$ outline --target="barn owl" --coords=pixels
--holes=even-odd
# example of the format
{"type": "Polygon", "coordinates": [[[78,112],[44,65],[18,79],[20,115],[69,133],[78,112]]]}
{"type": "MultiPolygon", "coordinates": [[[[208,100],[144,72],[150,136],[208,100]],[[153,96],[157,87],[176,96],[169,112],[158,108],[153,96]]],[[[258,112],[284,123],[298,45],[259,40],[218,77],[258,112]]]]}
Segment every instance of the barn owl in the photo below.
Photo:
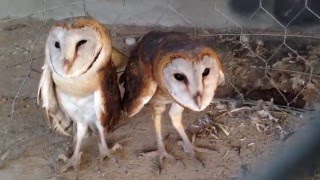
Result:
{"type": "Polygon", "coordinates": [[[74,142],[75,146],[73,154],[62,169],[64,171],[71,167],[78,169],[81,157],[80,147],[83,139],[89,127],[99,132],[99,147],[101,159],[110,155],[110,151],[107,146],[105,139],[106,130],[109,130],[118,122],[121,109],[121,99],[118,85],[117,84],[117,73],[113,63],[110,59],[111,53],[111,42],[106,28],[95,19],[87,17],[78,17],[74,18],[69,18],[56,22],[51,29],[47,38],[45,48],[45,60],[43,68],[43,72],[40,80],[38,92],[38,99],[42,99],[44,108],[46,112],[51,126],[64,134],[69,134],[70,127],[73,121],[76,128],[76,133],[74,133],[74,142]]]}
{"type": "Polygon", "coordinates": [[[224,83],[224,76],[220,62],[218,57],[214,50],[204,45],[200,40],[190,37],[186,34],[177,32],[148,32],[141,40],[136,48],[132,53],[127,65],[125,71],[120,77],[120,83],[123,83],[125,91],[122,101],[122,107],[126,114],[130,117],[136,114],[143,108],[146,103],[150,102],[152,109],[152,117],[154,121],[158,148],[158,153],[161,159],[168,156],[163,143],[161,132],[161,120],[166,104],[171,104],[169,115],[173,125],[180,135],[183,140],[183,147],[185,151],[194,156],[195,148],[186,135],[182,122],[182,113],[185,108],[194,111],[202,111],[208,106],[213,98],[218,85],[224,83]]]}

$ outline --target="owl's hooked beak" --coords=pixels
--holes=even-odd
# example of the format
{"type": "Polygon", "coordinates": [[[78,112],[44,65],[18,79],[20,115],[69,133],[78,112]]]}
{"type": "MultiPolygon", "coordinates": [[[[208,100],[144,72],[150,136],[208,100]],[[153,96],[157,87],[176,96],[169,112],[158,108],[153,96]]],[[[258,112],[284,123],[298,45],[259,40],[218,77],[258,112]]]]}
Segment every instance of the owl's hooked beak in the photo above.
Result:
{"type": "Polygon", "coordinates": [[[198,107],[200,109],[201,109],[202,103],[202,96],[200,92],[197,92],[195,96],[194,95],[193,99],[195,103],[198,107]]]}
{"type": "Polygon", "coordinates": [[[74,58],[70,59],[64,59],[64,63],[63,61],[64,66],[64,70],[66,73],[67,74],[68,74],[74,62],[74,58]]]}

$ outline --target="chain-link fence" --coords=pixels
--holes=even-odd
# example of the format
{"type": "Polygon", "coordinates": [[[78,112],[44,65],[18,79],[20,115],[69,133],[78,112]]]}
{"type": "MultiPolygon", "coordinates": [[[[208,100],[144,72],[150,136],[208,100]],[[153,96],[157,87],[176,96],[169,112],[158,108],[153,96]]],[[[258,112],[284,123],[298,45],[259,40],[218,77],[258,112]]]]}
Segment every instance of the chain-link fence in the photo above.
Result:
{"type": "MultiPolygon", "coordinates": [[[[18,89],[15,97],[18,97],[28,79],[32,70],[33,58],[33,49],[36,45],[47,23],[48,18],[54,18],[58,19],[71,14],[78,15],[90,15],[96,17],[103,22],[113,25],[118,25],[124,23],[128,25],[140,25],[160,29],[164,26],[177,27],[184,27],[195,36],[205,37],[217,44],[226,45],[233,56],[229,56],[228,52],[220,53],[228,77],[227,82],[231,89],[227,93],[223,93],[223,98],[234,98],[242,100],[259,99],[270,100],[272,96],[276,104],[290,107],[303,108],[310,101],[310,97],[306,97],[309,91],[316,91],[317,82],[313,79],[319,79],[319,61],[316,41],[319,37],[317,33],[320,18],[317,13],[319,9],[315,1],[296,1],[287,7],[285,3],[266,1],[244,1],[240,2],[234,1],[205,1],[197,3],[190,1],[177,1],[171,0],[165,1],[149,1],[124,1],[120,4],[115,1],[87,1],[63,2],[59,4],[44,0],[41,7],[41,11],[33,12],[20,17],[14,17],[1,20],[2,24],[29,17],[42,18],[43,25],[34,32],[37,36],[28,50],[29,60],[29,67],[25,77],[18,89]],[[144,15],[136,12],[144,8],[149,9],[144,15]],[[113,8],[119,8],[109,13],[102,13],[113,8]],[[147,18],[140,18],[140,16],[151,16],[147,18]],[[249,78],[255,73],[254,79],[249,78]],[[268,90],[269,94],[264,91],[268,90]]],[[[122,39],[128,37],[140,37],[144,32],[120,34],[115,31],[116,26],[111,26],[110,30],[114,39],[122,39]]]]}

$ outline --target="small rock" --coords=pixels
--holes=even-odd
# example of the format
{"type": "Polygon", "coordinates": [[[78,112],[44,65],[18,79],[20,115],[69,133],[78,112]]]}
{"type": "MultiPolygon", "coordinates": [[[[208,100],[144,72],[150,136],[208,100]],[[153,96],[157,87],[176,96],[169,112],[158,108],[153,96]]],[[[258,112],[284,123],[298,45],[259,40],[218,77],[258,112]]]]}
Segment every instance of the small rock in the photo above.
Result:
{"type": "Polygon", "coordinates": [[[130,46],[133,46],[136,42],[135,38],[132,38],[130,37],[125,39],[125,43],[130,46]]]}

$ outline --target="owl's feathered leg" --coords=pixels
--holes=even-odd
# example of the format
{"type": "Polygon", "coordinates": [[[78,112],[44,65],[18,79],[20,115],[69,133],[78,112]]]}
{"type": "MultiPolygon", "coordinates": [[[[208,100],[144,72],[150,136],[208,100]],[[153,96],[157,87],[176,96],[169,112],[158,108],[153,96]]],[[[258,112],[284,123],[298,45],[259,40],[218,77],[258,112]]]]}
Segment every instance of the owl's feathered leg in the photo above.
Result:
{"type": "Polygon", "coordinates": [[[70,119],[71,123],[71,127],[68,129],[72,129],[72,143],[70,143],[66,149],[66,154],[61,154],[58,156],[58,160],[62,160],[66,162],[68,159],[68,158],[72,157],[73,153],[74,153],[74,149],[76,145],[77,141],[77,124],[70,119]]]}
{"type": "Polygon", "coordinates": [[[182,113],[184,109],[184,108],[179,105],[175,103],[173,103],[169,112],[169,115],[171,119],[173,125],[180,135],[183,140],[184,144],[183,145],[184,151],[191,154],[191,156],[194,156],[195,150],[195,149],[193,145],[188,138],[185,132],[182,122],[182,113]]]}
{"type": "Polygon", "coordinates": [[[160,157],[160,161],[162,161],[163,158],[167,157],[171,157],[167,152],[163,143],[162,135],[161,130],[161,123],[162,115],[165,110],[165,105],[152,105],[152,117],[154,121],[155,125],[156,134],[158,150],[158,153],[160,157]]]}
{"type": "MultiPolygon", "coordinates": [[[[117,143],[110,149],[108,147],[105,138],[105,132],[106,132],[104,127],[100,124],[100,121],[97,121],[96,126],[99,132],[99,138],[100,142],[99,143],[99,147],[100,157],[98,159],[100,162],[104,160],[107,157],[114,161],[114,162],[118,164],[118,163],[117,159],[110,153],[117,151],[118,149],[122,150],[122,146],[121,145],[117,143]]],[[[99,170],[100,169],[100,165],[98,165],[99,170]]]]}
{"type": "Polygon", "coordinates": [[[105,128],[101,123],[107,120],[103,118],[107,117],[106,116],[102,114],[106,114],[105,99],[103,98],[102,91],[100,90],[94,93],[95,112],[96,111],[97,120],[95,123],[95,125],[98,131],[99,135],[99,146],[100,156],[99,158],[102,162],[107,156],[115,161],[117,160],[113,157],[112,158],[111,152],[113,152],[117,150],[118,149],[122,150],[122,149],[121,145],[117,143],[110,149],[108,147],[105,138],[106,129],[105,128]]]}
{"type": "Polygon", "coordinates": [[[97,121],[96,124],[96,126],[98,130],[99,134],[99,138],[100,142],[99,144],[100,158],[102,160],[106,157],[110,157],[110,151],[108,147],[107,146],[105,139],[105,131],[103,126],[101,125],[100,121],[97,121]]]}
{"type": "Polygon", "coordinates": [[[71,158],[67,160],[67,164],[61,168],[62,172],[66,171],[67,170],[71,167],[73,167],[78,173],[81,158],[82,152],[80,152],[81,144],[84,137],[87,131],[88,127],[88,125],[84,123],[77,122],[77,130],[76,139],[76,143],[75,147],[74,152],[71,158]]]}

